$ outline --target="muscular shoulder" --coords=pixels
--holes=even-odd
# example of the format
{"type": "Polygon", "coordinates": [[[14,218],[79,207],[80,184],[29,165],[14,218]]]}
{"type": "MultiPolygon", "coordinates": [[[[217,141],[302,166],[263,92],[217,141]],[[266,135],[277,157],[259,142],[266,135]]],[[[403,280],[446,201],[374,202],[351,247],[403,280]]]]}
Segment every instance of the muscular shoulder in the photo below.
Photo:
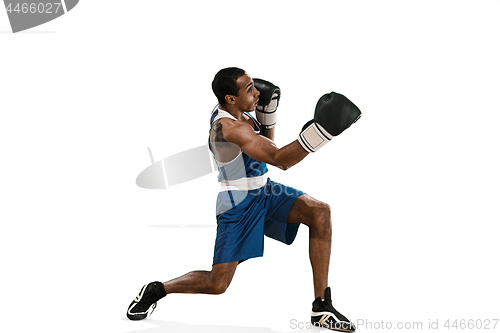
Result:
{"type": "Polygon", "coordinates": [[[239,120],[234,120],[227,118],[222,118],[219,122],[224,138],[228,141],[239,145],[249,137],[256,135],[252,126],[248,122],[239,120]]]}
{"type": "Polygon", "coordinates": [[[221,118],[214,121],[211,128],[210,133],[210,141],[211,149],[218,161],[224,162],[228,162],[234,159],[240,152],[240,148],[237,144],[230,142],[226,139],[226,135],[236,128],[237,128],[238,124],[233,124],[236,122],[229,118],[221,118]]]}

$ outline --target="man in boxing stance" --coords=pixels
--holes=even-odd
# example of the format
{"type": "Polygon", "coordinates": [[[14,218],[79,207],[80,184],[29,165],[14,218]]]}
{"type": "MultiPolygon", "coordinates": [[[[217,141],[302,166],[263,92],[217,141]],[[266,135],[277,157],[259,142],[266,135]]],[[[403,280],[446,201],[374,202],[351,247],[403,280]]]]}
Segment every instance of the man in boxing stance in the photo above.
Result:
{"type": "Polygon", "coordinates": [[[273,142],[276,111],[281,93],[279,87],[260,79],[253,79],[240,68],[224,68],[216,74],[211,86],[219,104],[212,112],[209,145],[219,168],[221,187],[217,200],[217,232],[212,271],[194,271],[164,283],[154,282],[145,285],[127,310],[127,317],[132,320],[144,319],[154,310],[157,301],[170,293],[188,293],[221,294],[228,288],[238,264],[250,258],[262,256],[264,235],[290,245],[295,238],[300,224],[309,226],[309,256],[312,267],[315,298],[313,303],[311,323],[334,330],[350,332],[355,330],[354,325],[333,307],[328,279],[331,245],[331,222],[329,206],[298,190],[270,180],[267,174],[267,164],[286,170],[298,163],[310,153],[316,151],[359,119],[361,112],[352,102],[342,95],[333,92],[322,96],[317,103],[314,119],[305,124],[297,140],[279,149],[273,142]],[[250,114],[255,110],[258,122],[250,114]]]}

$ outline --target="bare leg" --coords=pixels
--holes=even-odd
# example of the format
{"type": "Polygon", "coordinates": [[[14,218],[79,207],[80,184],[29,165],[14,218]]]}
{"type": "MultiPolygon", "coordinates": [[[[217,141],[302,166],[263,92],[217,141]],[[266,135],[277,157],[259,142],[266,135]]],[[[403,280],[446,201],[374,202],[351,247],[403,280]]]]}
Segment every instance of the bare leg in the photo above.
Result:
{"type": "Polygon", "coordinates": [[[315,297],[319,297],[324,298],[324,292],[328,285],[328,277],[331,247],[331,233],[332,235],[330,208],[327,204],[317,200],[305,194],[296,199],[288,217],[288,223],[303,223],[309,227],[309,255],[313,273],[313,278],[315,297]]]}
{"type": "Polygon", "coordinates": [[[233,262],[213,265],[212,271],[193,271],[164,283],[164,288],[167,294],[172,293],[191,293],[214,294],[223,294],[231,282],[235,272],[238,262],[233,262]]]}

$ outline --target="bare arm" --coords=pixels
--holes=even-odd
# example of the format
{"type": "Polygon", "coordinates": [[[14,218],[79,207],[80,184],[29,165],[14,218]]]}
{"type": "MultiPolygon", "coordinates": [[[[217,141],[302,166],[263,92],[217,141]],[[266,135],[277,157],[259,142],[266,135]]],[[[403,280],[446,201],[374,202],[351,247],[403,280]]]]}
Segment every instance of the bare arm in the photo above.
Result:
{"type": "Polygon", "coordinates": [[[300,145],[297,140],[279,149],[272,140],[262,135],[256,135],[251,125],[242,121],[227,119],[228,118],[221,119],[223,136],[227,142],[231,142],[238,145],[243,152],[256,160],[273,165],[284,170],[288,169],[305,158],[309,154],[300,145]]]}
{"type": "Polygon", "coordinates": [[[261,133],[263,135],[273,141],[274,141],[275,127],[268,129],[262,128],[261,133]]]}

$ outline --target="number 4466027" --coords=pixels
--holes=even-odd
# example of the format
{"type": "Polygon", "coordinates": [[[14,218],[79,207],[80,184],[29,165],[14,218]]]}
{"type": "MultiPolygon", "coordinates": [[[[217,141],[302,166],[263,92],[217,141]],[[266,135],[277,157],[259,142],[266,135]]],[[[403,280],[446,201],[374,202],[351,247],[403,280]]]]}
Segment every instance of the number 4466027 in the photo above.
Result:
{"type": "Polygon", "coordinates": [[[470,319],[468,320],[464,319],[460,320],[456,319],[453,321],[448,319],[443,326],[449,329],[496,329],[499,319],[476,319],[478,320],[470,319]]]}
{"type": "Polygon", "coordinates": [[[25,14],[29,13],[33,14],[37,13],[41,14],[44,13],[48,14],[57,13],[60,9],[62,3],[18,3],[14,6],[12,6],[12,3],[9,3],[6,8],[7,12],[10,13],[14,12],[17,13],[21,13],[25,14]]]}

